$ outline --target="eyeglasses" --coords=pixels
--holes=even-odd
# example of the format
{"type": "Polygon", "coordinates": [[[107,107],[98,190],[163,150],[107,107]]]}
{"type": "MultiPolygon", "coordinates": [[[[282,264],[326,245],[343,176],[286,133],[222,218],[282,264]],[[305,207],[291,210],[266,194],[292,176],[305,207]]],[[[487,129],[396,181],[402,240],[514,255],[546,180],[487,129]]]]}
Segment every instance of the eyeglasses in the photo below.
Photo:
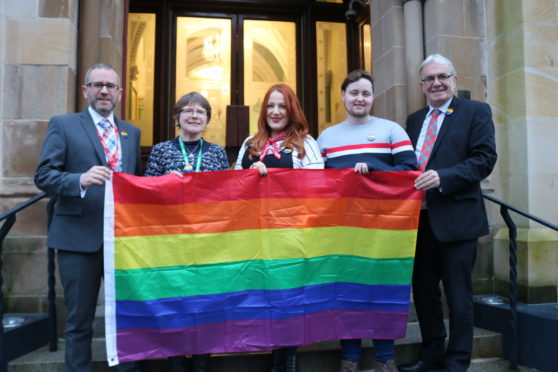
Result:
{"type": "Polygon", "coordinates": [[[428,76],[420,80],[423,82],[430,84],[434,83],[436,79],[441,83],[443,83],[447,82],[450,78],[454,76],[453,74],[447,75],[449,74],[440,74],[436,76],[428,76]]]}
{"type": "Polygon", "coordinates": [[[90,82],[85,85],[95,90],[100,91],[105,87],[106,87],[107,91],[112,92],[116,92],[119,88],[118,84],[110,83],[94,82],[90,82]]]}
{"type": "Polygon", "coordinates": [[[192,116],[195,114],[199,115],[200,116],[204,116],[207,114],[206,110],[198,109],[184,108],[186,109],[181,110],[181,113],[183,113],[187,116],[192,116]]]}

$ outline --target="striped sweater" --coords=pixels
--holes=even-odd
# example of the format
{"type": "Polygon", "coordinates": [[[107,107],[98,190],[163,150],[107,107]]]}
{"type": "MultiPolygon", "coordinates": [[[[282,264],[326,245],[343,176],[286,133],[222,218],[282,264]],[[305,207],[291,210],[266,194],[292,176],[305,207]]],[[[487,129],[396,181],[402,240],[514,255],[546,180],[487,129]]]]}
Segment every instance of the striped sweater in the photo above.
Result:
{"type": "Polygon", "coordinates": [[[375,117],[370,117],[369,121],[363,124],[350,124],[345,121],[324,130],[318,138],[318,145],[325,162],[325,168],[354,168],[356,163],[362,162],[367,164],[370,171],[393,171],[416,170],[417,160],[410,140],[403,128],[396,123],[388,120],[375,117]]]}

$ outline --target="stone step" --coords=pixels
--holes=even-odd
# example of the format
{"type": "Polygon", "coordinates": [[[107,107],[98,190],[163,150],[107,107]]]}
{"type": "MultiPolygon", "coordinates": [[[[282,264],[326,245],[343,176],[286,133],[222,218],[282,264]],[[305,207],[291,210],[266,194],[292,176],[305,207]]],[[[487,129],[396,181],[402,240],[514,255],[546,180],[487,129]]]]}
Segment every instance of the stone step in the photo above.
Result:
{"type": "Polygon", "coordinates": [[[47,314],[20,314],[5,314],[1,319],[3,326],[3,343],[2,352],[0,355],[0,363],[4,363],[33,351],[47,344],[49,340],[49,324],[47,314]]]}
{"type": "MultiPolygon", "coordinates": [[[[501,358],[479,358],[473,360],[469,369],[468,368],[468,372],[506,372],[510,370],[510,362],[501,358]]],[[[518,370],[521,372],[540,372],[535,369],[522,366],[518,366],[518,370]]]]}
{"type": "MultiPolygon", "coordinates": [[[[501,335],[496,333],[476,328],[474,334],[474,349],[473,353],[475,360],[469,371],[503,371],[507,369],[507,362],[498,359],[501,352],[501,335]]],[[[299,347],[301,372],[337,372],[339,368],[340,349],[338,341],[329,341],[299,347]]],[[[271,361],[270,352],[257,353],[227,354],[214,355],[210,360],[208,372],[223,372],[268,371],[271,361]]],[[[48,352],[48,348],[43,348],[13,361],[9,364],[8,372],[64,372],[63,357],[64,344],[61,340],[58,352],[48,352]]],[[[408,325],[406,337],[396,341],[396,353],[398,362],[404,364],[413,362],[418,356],[420,345],[420,335],[417,322],[413,322],[408,325]]],[[[95,338],[93,344],[94,372],[115,370],[107,368],[104,338],[95,338]]],[[[371,350],[371,340],[364,340],[362,358],[360,365],[361,371],[371,371],[375,365],[371,350]]],[[[167,369],[167,360],[151,360],[142,362],[142,372],[161,372],[167,369]]]]}

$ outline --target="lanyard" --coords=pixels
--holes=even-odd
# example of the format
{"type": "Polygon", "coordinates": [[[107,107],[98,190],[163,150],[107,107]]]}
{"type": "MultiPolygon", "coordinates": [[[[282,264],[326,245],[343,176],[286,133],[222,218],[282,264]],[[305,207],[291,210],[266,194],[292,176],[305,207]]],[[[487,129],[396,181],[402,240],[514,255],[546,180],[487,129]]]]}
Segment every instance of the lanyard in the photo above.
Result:
{"type": "MultiPolygon", "coordinates": [[[[181,138],[179,136],[179,142],[185,165],[183,169],[187,172],[192,172],[194,167],[190,164],[188,160],[188,156],[186,152],[184,144],[181,138]]],[[[200,138],[200,141],[199,145],[200,147],[197,158],[197,162],[195,172],[200,172],[200,168],[202,160],[203,139],[200,138]]]]}
{"type": "Polygon", "coordinates": [[[118,171],[117,168],[119,160],[119,134],[118,129],[116,125],[113,125],[114,132],[115,136],[116,143],[114,155],[112,157],[111,155],[107,145],[106,146],[105,140],[102,134],[98,134],[103,148],[106,155],[107,161],[109,168],[113,170],[114,171],[118,171]]]}

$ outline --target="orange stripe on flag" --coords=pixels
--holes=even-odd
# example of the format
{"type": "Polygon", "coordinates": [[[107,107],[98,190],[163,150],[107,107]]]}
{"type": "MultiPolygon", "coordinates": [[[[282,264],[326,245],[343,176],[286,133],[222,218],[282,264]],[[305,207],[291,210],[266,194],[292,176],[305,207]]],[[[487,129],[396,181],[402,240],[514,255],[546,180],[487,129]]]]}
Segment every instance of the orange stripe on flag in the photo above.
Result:
{"type": "Polygon", "coordinates": [[[184,204],[180,205],[115,204],[115,237],[129,236],[211,233],[243,230],[266,229],[299,228],[342,226],[394,230],[404,230],[417,229],[417,211],[420,206],[420,200],[380,200],[353,198],[342,198],[340,199],[262,199],[184,204]]]}

